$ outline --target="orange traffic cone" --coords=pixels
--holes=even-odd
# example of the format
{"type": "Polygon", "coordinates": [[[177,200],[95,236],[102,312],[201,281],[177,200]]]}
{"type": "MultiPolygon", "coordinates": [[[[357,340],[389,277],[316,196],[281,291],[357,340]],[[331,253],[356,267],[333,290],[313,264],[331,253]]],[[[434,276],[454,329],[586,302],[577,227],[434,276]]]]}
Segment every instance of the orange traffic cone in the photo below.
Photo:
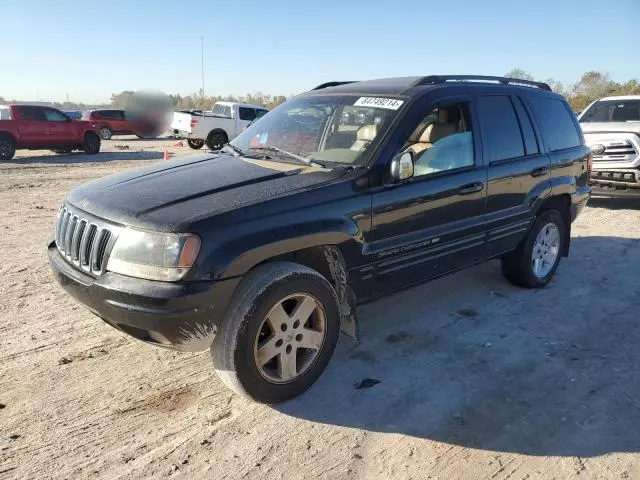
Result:
{"type": "Polygon", "coordinates": [[[170,156],[169,151],[165,149],[163,157],[163,160],[169,160],[170,156]]]}

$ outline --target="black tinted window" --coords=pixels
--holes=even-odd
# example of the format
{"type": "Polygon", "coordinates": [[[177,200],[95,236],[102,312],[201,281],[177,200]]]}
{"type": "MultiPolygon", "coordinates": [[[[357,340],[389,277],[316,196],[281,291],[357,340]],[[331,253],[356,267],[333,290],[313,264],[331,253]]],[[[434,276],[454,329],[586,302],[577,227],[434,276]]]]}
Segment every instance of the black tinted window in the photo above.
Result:
{"type": "Polygon", "coordinates": [[[254,109],[245,107],[239,107],[239,116],[241,120],[246,120],[251,121],[255,119],[256,117],[256,113],[254,109]]]}
{"type": "Polygon", "coordinates": [[[513,103],[517,113],[520,122],[521,130],[524,141],[526,154],[528,155],[532,154],[539,153],[539,149],[531,121],[530,117],[523,104],[522,99],[518,97],[513,99],[513,103]]]}
{"type": "Polygon", "coordinates": [[[524,156],[524,146],[519,124],[511,101],[508,96],[483,96],[478,98],[478,113],[483,141],[489,161],[493,162],[511,158],[524,156]]]}
{"type": "Polygon", "coordinates": [[[42,107],[34,107],[29,106],[25,107],[20,107],[19,109],[21,118],[25,120],[32,121],[46,121],[43,111],[42,107]]]}
{"type": "Polygon", "coordinates": [[[268,110],[260,109],[256,109],[256,118],[259,118],[263,116],[267,113],[268,113],[268,110]]]}
{"type": "Polygon", "coordinates": [[[534,97],[528,99],[539,125],[544,141],[551,151],[560,150],[577,146],[581,144],[580,136],[575,125],[572,113],[563,101],[551,98],[542,98],[534,97]]]}

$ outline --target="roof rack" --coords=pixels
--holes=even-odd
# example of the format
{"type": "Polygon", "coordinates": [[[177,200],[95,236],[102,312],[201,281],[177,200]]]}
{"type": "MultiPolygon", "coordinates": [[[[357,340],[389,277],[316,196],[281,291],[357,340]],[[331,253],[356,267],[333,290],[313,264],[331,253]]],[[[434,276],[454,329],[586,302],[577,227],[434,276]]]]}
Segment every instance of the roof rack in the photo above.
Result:
{"type": "Polygon", "coordinates": [[[355,83],[355,81],[330,81],[332,82],[327,82],[319,85],[312,89],[313,90],[318,90],[326,88],[333,87],[346,84],[355,83]]]}
{"type": "Polygon", "coordinates": [[[505,85],[521,85],[539,88],[544,90],[551,91],[551,87],[546,83],[520,79],[506,77],[474,75],[431,75],[420,78],[413,86],[417,86],[435,84],[443,84],[449,81],[463,81],[476,82],[499,83],[505,85]]]}

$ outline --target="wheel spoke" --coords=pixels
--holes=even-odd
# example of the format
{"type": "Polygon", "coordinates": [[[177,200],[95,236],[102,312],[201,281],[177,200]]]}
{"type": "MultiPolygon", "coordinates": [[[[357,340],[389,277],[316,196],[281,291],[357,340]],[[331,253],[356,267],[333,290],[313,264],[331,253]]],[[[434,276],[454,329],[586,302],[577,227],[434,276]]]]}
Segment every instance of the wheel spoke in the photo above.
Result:
{"type": "Polygon", "coordinates": [[[297,361],[296,357],[297,349],[293,348],[289,353],[281,353],[279,358],[280,362],[280,378],[284,381],[292,379],[297,376],[297,361]]]}
{"type": "Polygon", "coordinates": [[[323,342],[324,336],[323,332],[318,331],[305,328],[301,330],[302,338],[300,342],[300,347],[309,349],[318,350],[321,346],[323,342]]]}
{"type": "Polygon", "coordinates": [[[540,259],[539,257],[535,257],[533,261],[533,269],[535,274],[538,275],[539,275],[540,271],[540,259]]]}
{"type": "Polygon", "coordinates": [[[281,303],[272,309],[268,316],[267,320],[273,332],[279,331],[280,327],[283,323],[289,325],[291,320],[285,311],[281,303]]]}
{"type": "Polygon", "coordinates": [[[276,346],[277,337],[273,336],[257,349],[257,361],[260,366],[264,365],[276,356],[279,352],[279,350],[276,346]]]}
{"type": "Polygon", "coordinates": [[[305,297],[303,301],[298,305],[293,314],[292,317],[299,320],[303,326],[311,315],[317,306],[317,305],[314,299],[310,297],[305,297]]]}

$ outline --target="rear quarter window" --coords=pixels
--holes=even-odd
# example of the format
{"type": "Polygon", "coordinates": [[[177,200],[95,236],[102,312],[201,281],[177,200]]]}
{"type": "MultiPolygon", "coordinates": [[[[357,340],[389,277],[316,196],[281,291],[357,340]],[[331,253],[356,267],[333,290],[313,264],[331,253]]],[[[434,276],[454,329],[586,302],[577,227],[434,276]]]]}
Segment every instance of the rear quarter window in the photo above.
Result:
{"type": "Polygon", "coordinates": [[[535,117],[539,125],[544,142],[551,151],[555,151],[575,147],[581,145],[581,138],[576,126],[573,115],[566,103],[561,100],[553,98],[533,97],[526,99],[533,111],[535,117]]]}

